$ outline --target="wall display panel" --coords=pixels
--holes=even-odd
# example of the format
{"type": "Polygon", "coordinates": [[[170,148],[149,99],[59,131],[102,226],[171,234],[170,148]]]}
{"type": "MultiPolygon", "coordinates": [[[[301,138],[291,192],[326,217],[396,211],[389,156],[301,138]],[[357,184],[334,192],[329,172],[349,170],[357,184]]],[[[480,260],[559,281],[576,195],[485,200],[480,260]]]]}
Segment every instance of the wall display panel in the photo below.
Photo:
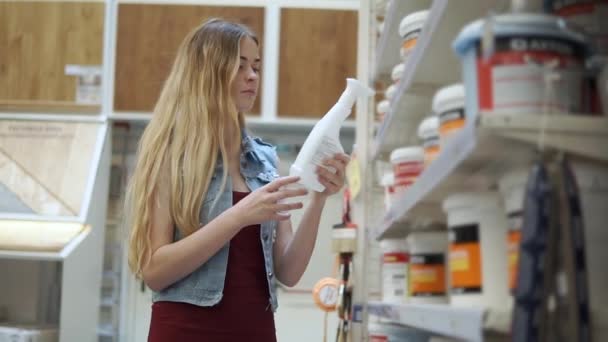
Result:
{"type": "Polygon", "coordinates": [[[103,50],[104,2],[56,2],[0,1],[0,110],[55,112],[99,112],[101,100],[101,71],[103,50]]]}
{"type": "Polygon", "coordinates": [[[95,123],[80,123],[16,121],[0,121],[0,200],[2,212],[28,214],[67,216],[78,216],[81,210],[91,172],[96,170],[93,159],[101,124],[95,123]]]}
{"type": "MultiPolygon", "coordinates": [[[[179,5],[139,4],[119,4],[115,88],[115,111],[148,112],[152,111],[160,93],[164,81],[168,75],[178,48],[184,37],[192,30],[211,17],[217,17],[235,21],[249,26],[256,34],[263,45],[264,21],[264,7],[238,7],[179,5]]],[[[260,102],[261,94],[259,94],[255,105],[251,112],[255,114],[260,114],[260,102]]]]}
{"type": "Polygon", "coordinates": [[[318,118],[324,115],[337,100],[346,85],[345,78],[356,76],[357,40],[358,17],[356,11],[339,10],[296,9],[289,8],[281,10],[281,26],[278,115],[284,117],[318,118]]]}

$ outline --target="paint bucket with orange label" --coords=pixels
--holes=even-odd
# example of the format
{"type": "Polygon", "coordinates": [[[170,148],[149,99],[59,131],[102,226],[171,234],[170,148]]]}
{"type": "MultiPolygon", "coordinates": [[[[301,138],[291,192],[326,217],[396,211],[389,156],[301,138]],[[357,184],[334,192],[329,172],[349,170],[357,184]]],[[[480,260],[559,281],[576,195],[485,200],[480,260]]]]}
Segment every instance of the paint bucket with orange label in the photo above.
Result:
{"type": "Polygon", "coordinates": [[[499,181],[499,189],[502,195],[508,222],[507,244],[508,272],[508,278],[509,290],[511,294],[515,291],[517,280],[517,272],[519,256],[519,252],[521,237],[521,230],[523,223],[523,210],[525,190],[528,175],[530,171],[529,168],[522,168],[513,170],[505,174],[499,181]]]}
{"type": "Polygon", "coordinates": [[[432,108],[434,113],[439,117],[439,128],[440,144],[446,147],[449,143],[448,138],[462,128],[465,123],[465,92],[463,84],[455,84],[441,88],[438,92],[436,92],[433,98],[432,108]]]}
{"type": "Polygon", "coordinates": [[[449,233],[450,300],[451,304],[461,306],[469,306],[492,307],[504,309],[508,303],[507,276],[507,246],[505,237],[507,230],[507,222],[502,209],[499,205],[499,197],[497,193],[492,192],[462,193],[450,195],[443,203],[443,209],[447,214],[449,233]]]}
{"type": "Polygon", "coordinates": [[[409,234],[407,241],[410,254],[409,290],[410,294],[409,302],[414,303],[447,303],[448,300],[446,295],[447,285],[446,262],[447,236],[447,232],[420,232],[416,231],[409,234]]]}
{"type": "Polygon", "coordinates": [[[399,30],[399,34],[402,39],[402,46],[400,50],[400,55],[404,63],[406,63],[413,50],[416,45],[428,16],[429,12],[427,9],[422,11],[414,12],[404,17],[400,23],[399,30]]]}

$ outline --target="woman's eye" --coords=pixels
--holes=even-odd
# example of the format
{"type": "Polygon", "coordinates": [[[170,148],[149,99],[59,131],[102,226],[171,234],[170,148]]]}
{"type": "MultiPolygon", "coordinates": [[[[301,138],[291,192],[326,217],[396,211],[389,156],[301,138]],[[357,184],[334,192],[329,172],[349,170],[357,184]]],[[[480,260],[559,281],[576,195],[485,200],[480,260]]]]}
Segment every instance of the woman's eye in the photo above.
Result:
{"type": "Polygon", "coordinates": [[[253,70],[255,73],[259,73],[260,72],[260,68],[258,67],[259,68],[254,67],[253,70]]]}

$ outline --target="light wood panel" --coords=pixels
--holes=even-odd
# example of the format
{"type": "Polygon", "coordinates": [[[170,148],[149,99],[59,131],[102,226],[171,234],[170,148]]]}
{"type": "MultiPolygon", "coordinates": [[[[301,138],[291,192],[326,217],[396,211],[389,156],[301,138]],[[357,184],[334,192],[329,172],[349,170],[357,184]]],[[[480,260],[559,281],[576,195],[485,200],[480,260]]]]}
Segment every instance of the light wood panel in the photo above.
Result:
{"type": "Polygon", "coordinates": [[[353,11],[321,10],[310,9],[282,9],[281,14],[281,29],[278,114],[278,116],[317,118],[323,116],[337,100],[346,85],[345,78],[350,77],[356,77],[357,37],[357,13],[353,11]]]}
{"type": "MultiPolygon", "coordinates": [[[[152,111],[160,92],[162,85],[168,74],[176,54],[178,47],[185,36],[192,30],[210,17],[218,17],[238,22],[249,26],[263,43],[264,9],[257,7],[228,7],[181,5],[120,4],[119,9],[117,51],[116,67],[115,106],[116,111],[152,111]]],[[[251,113],[260,113],[260,94],[251,113]]]]}
{"type": "Polygon", "coordinates": [[[79,214],[84,198],[87,182],[93,169],[93,159],[100,123],[69,123],[55,122],[9,121],[0,121],[0,182],[33,211],[38,214],[75,216],[79,214]]]}
{"type": "Polygon", "coordinates": [[[36,111],[54,110],[56,106],[62,110],[84,112],[92,112],[90,105],[82,106],[85,110],[80,110],[80,105],[75,104],[77,77],[65,75],[65,66],[69,64],[102,66],[104,4],[91,2],[40,2],[18,1],[0,1],[0,109],[30,109],[36,111]]]}

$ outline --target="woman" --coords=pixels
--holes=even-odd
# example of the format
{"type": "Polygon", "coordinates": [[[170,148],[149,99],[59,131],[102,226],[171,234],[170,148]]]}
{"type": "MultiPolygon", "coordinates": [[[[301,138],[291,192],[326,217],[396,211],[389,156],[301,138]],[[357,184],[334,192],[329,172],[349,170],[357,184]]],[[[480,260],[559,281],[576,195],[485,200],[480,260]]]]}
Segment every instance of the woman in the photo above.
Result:
{"type": "Polygon", "coordinates": [[[127,197],[128,225],[131,229],[129,256],[130,268],[154,291],[149,341],[276,341],[273,313],[277,309],[276,280],[290,287],[296,284],[305,270],[313,250],[321,214],[327,197],[338,192],[344,184],[344,171],[349,157],[341,154],[324,162],[336,172],[323,167],[318,168],[318,178],[326,188],[325,192],[313,194],[296,233],[292,232],[289,211],[302,208],[302,203],[285,203],[285,199],[306,194],[306,190],[288,187],[298,181],[297,177],[277,178],[277,157],[273,147],[257,138],[251,138],[244,129],[244,113],[252,108],[259,88],[260,57],[257,37],[245,26],[212,18],[188,35],[179,48],[176,59],[154,110],[154,114],[141,139],[136,167],[130,182],[127,197]]]}

